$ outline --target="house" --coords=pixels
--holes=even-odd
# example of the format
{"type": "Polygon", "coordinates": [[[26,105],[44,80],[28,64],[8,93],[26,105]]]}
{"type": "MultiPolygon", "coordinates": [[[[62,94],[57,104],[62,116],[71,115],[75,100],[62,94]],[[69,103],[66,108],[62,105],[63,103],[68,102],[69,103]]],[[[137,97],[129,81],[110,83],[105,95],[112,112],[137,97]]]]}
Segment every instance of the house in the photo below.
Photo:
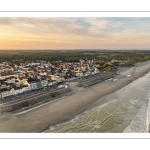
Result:
{"type": "Polygon", "coordinates": [[[0,79],[4,79],[12,77],[18,77],[18,74],[14,73],[3,73],[5,74],[0,74],[0,79]]]}
{"type": "Polygon", "coordinates": [[[34,66],[40,66],[41,63],[32,63],[29,65],[34,66]]]}
{"type": "Polygon", "coordinates": [[[9,90],[1,92],[1,96],[2,98],[5,97],[10,96],[9,90]]]}
{"type": "Polygon", "coordinates": [[[1,80],[0,83],[0,89],[6,88],[6,84],[5,80],[1,80]]]}
{"type": "Polygon", "coordinates": [[[34,90],[37,89],[37,83],[36,82],[32,82],[31,84],[30,82],[29,88],[30,86],[30,90],[34,90]]]}
{"type": "Polygon", "coordinates": [[[15,91],[12,87],[12,89],[10,89],[9,94],[9,96],[14,95],[15,95],[15,91]]]}
{"type": "Polygon", "coordinates": [[[54,83],[50,80],[48,80],[47,86],[52,86],[53,84],[54,83]]]}
{"type": "Polygon", "coordinates": [[[28,81],[29,86],[29,90],[33,90],[37,89],[37,86],[36,79],[32,78],[28,78],[27,83],[28,81]]]}
{"type": "Polygon", "coordinates": [[[4,73],[5,71],[5,69],[0,69],[0,73],[4,73]]]}
{"type": "Polygon", "coordinates": [[[11,89],[14,84],[15,83],[6,83],[6,88],[10,89],[10,87],[11,89]]]}
{"type": "Polygon", "coordinates": [[[52,86],[53,85],[52,81],[51,76],[48,76],[47,79],[47,86],[52,86]]]}
{"type": "Polygon", "coordinates": [[[18,80],[20,84],[24,85],[28,85],[28,83],[26,77],[20,77],[16,79],[18,80]]]}
{"type": "Polygon", "coordinates": [[[91,73],[88,69],[85,73],[84,71],[84,76],[89,76],[91,73]]]}
{"type": "Polygon", "coordinates": [[[42,77],[41,80],[41,86],[43,87],[47,86],[48,82],[46,78],[47,77],[42,77]]]}
{"type": "Polygon", "coordinates": [[[57,83],[61,83],[65,81],[64,77],[59,77],[56,79],[57,83]]]}
{"type": "Polygon", "coordinates": [[[46,72],[42,72],[42,71],[38,74],[41,76],[47,75],[47,73],[46,72]]]}
{"type": "Polygon", "coordinates": [[[40,79],[36,79],[36,81],[35,81],[37,85],[37,89],[39,89],[43,87],[40,79]]]}
{"type": "Polygon", "coordinates": [[[15,95],[21,93],[28,91],[29,91],[29,87],[26,85],[21,85],[23,86],[15,87],[14,90],[15,95]]]}
{"type": "Polygon", "coordinates": [[[4,80],[6,80],[6,83],[15,83],[16,78],[15,77],[11,77],[4,80]]]}
{"type": "Polygon", "coordinates": [[[69,69],[64,69],[63,68],[62,73],[66,73],[68,70],[69,69]]]}

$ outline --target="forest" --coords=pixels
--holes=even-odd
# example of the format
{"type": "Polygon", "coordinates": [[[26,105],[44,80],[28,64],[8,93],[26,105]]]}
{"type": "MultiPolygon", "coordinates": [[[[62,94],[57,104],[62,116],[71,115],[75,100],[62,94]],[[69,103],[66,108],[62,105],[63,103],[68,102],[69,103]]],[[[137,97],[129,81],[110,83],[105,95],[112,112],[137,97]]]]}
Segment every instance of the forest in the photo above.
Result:
{"type": "Polygon", "coordinates": [[[0,53],[0,62],[8,62],[12,64],[20,65],[22,63],[36,62],[43,61],[54,63],[59,60],[63,61],[64,62],[76,62],[80,60],[80,59],[84,59],[86,58],[92,60],[92,59],[98,64],[100,64],[100,70],[108,67],[109,66],[115,67],[120,66],[130,66],[138,62],[147,61],[145,60],[150,60],[150,51],[146,51],[142,50],[138,51],[133,51],[125,50],[127,51],[119,50],[121,51],[115,50],[117,51],[113,50],[1,50],[0,53]],[[111,61],[111,65],[110,63],[111,61]]]}

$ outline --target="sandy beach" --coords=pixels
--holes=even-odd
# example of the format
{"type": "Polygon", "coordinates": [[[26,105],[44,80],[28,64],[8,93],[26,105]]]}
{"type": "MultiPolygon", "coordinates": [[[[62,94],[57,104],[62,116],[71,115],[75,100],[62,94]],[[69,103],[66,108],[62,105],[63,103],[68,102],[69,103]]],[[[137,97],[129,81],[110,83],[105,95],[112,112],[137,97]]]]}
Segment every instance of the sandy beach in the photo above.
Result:
{"type": "Polygon", "coordinates": [[[148,62],[139,63],[132,67],[120,69],[115,77],[111,80],[104,81],[86,88],[79,88],[76,93],[57,99],[52,102],[49,102],[40,106],[24,111],[19,113],[9,114],[9,113],[4,116],[0,116],[0,132],[12,133],[10,132],[19,133],[27,132],[25,133],[37,132],[41,132],[49,128],[49,126],[65,121],[66,121],[72,118],[82,112],[88,108],[95,102],[104,96],[114,92],[118,90],[132,82],[132,81],[137,79],[145,74],[150,71],[150,61],[146,61],[148,62]]]}

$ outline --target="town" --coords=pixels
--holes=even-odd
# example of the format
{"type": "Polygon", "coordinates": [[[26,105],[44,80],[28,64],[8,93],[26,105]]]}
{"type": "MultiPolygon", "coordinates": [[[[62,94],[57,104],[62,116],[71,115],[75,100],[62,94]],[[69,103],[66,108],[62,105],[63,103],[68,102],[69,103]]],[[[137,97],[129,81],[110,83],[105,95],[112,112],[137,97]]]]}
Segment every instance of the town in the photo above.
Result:
{"type": "Polygon", "coordinates": [[[20,93],[25,93],[25,92],[39,89],[47,87],[56,87],[56,84],[58,88],[64,86],[66,81],[70,81],[75,80],[86,77],[87,76],[96,74],[101,72],[98,70],[99,64],[95,64],[94,60],[90,60],[86,59],[82,59],[77,62],[67,63],[60,60],[55,62],[55,66],[49,62],[43,61],[38,62],[40,63],[35,62],[29,63],[22,63],[21,66],[17,66],[15,63],[12,67],[8,62],[4,62],[0,64],[0,92],[1,100],[7,97],[12,95],[16,95],[20,93]]]}
{"type": "Polygon", "coordinates": [[[55,52],[49,51],[51,52],[43,51],[45,52],[38,51],[36,54],[34,51],[28,52],[28,51],[17,53],[17,50],[10,53],[6,52],[1,52],[0,59],[0,100],[6,102],[7,100],[10,101],[12,96],[16,96],[12,99],[14,100],[18,99],[19,95],[22,93],[25,97],[29,92],[34,91],[35,94],[37,90],[50,90],[59,88],[63,87],[67,88],[67,83],[72,82],[72,81],[77,82],[85,80],[91,78],[96,80],[98,78],[93,78],[95,76],[102,76],[105,72],[106,74],[115,72],[121,67],[127,67],[133,65],[137,62],[149,60],[150,56],[148,52],[134,54],[126,52],[113,53],[113,52],[104,53],[99,51],[87,51],[89,52],[82,51],[78,52],[78,51],[69,52],[59,51],[55,52]],[[57,59],[61,57],[61,60],[57,59]]]}

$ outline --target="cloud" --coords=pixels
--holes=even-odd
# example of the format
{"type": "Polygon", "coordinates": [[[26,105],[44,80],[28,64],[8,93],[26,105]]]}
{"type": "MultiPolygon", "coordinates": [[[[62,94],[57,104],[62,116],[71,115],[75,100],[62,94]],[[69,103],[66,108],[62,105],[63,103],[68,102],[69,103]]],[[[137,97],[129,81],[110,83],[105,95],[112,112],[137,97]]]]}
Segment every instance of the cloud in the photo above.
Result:
{"type": "Polygon", "coordinates": [[[105,28],[105,26],[108,21],[106,20],[100,20],[96,18],[0,18],[0,25],[12,26],[14,29],[19,30],[23,30],[26,32],[34,33],[34,34],[38,33],[43,34],[66,34],[64,33],[71,34],[81,35],[84,34],[97,34],[101,33],[101,29],[105,28]]]}
{"type": "Polygon", "coordinates": [[[149,28],[150,24],[150,18],[93,18],[95,17],[87,18],[78,18],[74,17],[70,18],[58,18],[54,17],[48,18],[30,18],[32,17],[27,18],[23,17],[24,18],[0,18],[0,37],[2,40],[1,44],[6,43],[13,43],[14,41],[13,47],[18,42],[23,48],[23,45],[35,47],[39,46],[39,44],[41,48],[43,42],[43,47],[51,47],[53,44],[53,47],[57,47],[61,48],[61,45],[65,47],[78,47],[78,48],[82,47],[104,48],[109,47],[122,46],[129,43],[129,46],[143,45],[146,44],[149,48],[148,40],[150,40],[150,32],[149,28]]]}

